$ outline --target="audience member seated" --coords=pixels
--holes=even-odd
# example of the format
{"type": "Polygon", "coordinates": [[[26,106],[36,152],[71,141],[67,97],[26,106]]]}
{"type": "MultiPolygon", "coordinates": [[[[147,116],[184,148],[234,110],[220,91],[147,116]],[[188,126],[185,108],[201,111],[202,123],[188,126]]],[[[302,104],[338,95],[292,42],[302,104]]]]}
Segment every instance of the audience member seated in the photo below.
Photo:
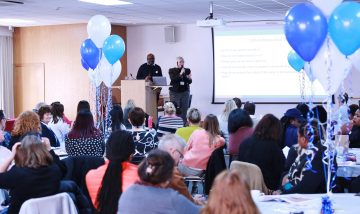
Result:
{"type": "Polygon", "coordinates": [[[41,128],[39,116],[34,112],[30,111],[25,111],[20,114],[16,120],[14,126],[14,128],[11,134],[11,140],[8,147],[11,151],[13,145],[18,142],[20,142],[24,134],[31,132],[41,133],[41,128]]]}
{"type": "MultiPolygon", "coordinates": [[[[322,105],[318,105],[313,108],[312,107],[311,114],[312,112],[311,117],[315,118],[320,123],[318,124],[322,127],[321,130],[326,130],[327,126],[327,112],[323,106],[322,105]]],[[[324,132],[319,132],[321,140],[326,138],[326,133],[324,132]]]]}
{"type": "Polygon", "coordinates": [[[131,162],[137,164],[139,164],[142,160],[147,154],[147,153],[156,148],[157,148],[158,144],[158,140],[156,131],[153,129],[148,131],[144,129],[145,113],[142,108],[136,107],[129,112],[129,119],[132,126],[132,129],[129,131],[132,133],[134,142],[135,144],[135,153],[133,157],[131,162]]]}
{"type": "Polygon", "coordinates": [[[349,135],[351,130],[352,130],[353,126],[353,120],[356,112],[359,108],[360,107],[356,104],[351,104],[349,107],[349,118],[350,122],[346,124],[344,124],[341,128],[341,134],[344,135],[349,135]]]}
{"type": "Polygon", "coordinates": [[[49,151],[51,149],[49,140],[45,138],[41,139],[39,134],[36,133],[30,134],[24,137],[21,142],[15,143],[12,148],[12,156],[0,165],[0,188],[6,189],[10,189],[10,205],[8,210],[8,214],[14,214],[18,213],[22,204],[28,199],[48,196],[56,194],[59,189],[60,181],[62,177],[62,172],[57,164],[53,163],[53,158],[49,151]],[[8,171],[6,171],[14,159],[15,165],[8,171]]]}
{"type": "Polygon", "coordinates": [[[291,146],[296,144],[298,139],[297,134],[299,125],[304,122],[303,116],[299,110],[295,108],[293,108],[287,110],[281,120],[283,127],[283,133],[282,144],[284,147],[286,146],[290,148],[291,146]]]}
{"type": "MultiPolygon", "coordinates": [[[[326,148],[322,145],[320,140],[318,128],[317,126],[306,124],[301,124],[299,128],[298,135],[298,145],[293,146],[297,152],[297,156],[294,162],[291,166],[289,171],[286,175],[282,180],[282,187],[279,192],[283,194],[300,193],[311,194],[318,193],[322,193],[326,192],[326,182],[323,170],[325,166],[324,165],[322,160],[324,152],[326,148]]],[[[290,157],[290,151],[289,154],[290,157]]]]}
{"type": "Polygon", "coordinates": [[[102,157],[104,153],[105,144],[103,135],[100,130],[99,130],[94,126],[94,122],[93,117],[91,112],[85,110],[78,113],[72,129],[65,138],[65,149],[69,156],[80,156],[85,155],[102,157]]]}
{"type": "Polygon", "coordinates": [[[209,159],[213,151],[218,148],[223,146],[225,144],[225,140],[220,135],[219,123],[216,116],[211,114],[207,115],[204,121],[204,129],[197,130],[192,133],[187,144],[185,148],[184,158],[179,164],[179,171],[185,176],[197,176],[201,175],[206,168],[209,159]]]}
{"type": "Polygon", "coordinates": [[[358,109],[355,114],[352,122],[353,126],[349,135],[349,140],[350,142],[349,147],[352,148],[360,148],[360,109],[358,109]]]}
{"type": "Polygon", "coordinates": [[[267,114],[261,119],[256,127],[252,136],[244,141],[240,146],[239,151],[238,160],[241,161],[251,163],[257,165],[261,169],[264,179],[266,185],[269,189],[273,190],[277,190],[280,186],[281,174],[284,172],[285,158],[280,146],[281,140],[281,133],[282,129],[280,120],[271,114],[267,114]]]}
{"type": "Polygon", "coordinates": [[[64,106],[59,102],[54,102],[56,103],[52,103],[51,106],[52,119],[48,124],[48,125],[55,134],[60,143],[61,146],[63,146],[65,141],[65,137],[68,133],[70,131],[70,127],[69,124],[64,121],[64,106]]]}
{"type": "Polygon", "coordinates": [[[257,119],[255,115],[255,110],[256,108],[255,103],[251,102],[246,102],[244,105],[244,110],[249,113],[251,120],[252,118],[253,123],[253,127],[255,127],[259,121],[258,117],[257,119]]]}
{"type": "Polygon", "coordinates": [[[81,111],[91,111],[89,102],[85,100],[81,100],[81,102],[80,100],[77,106],[77,113],[81,111]]]}
{"type": "Polygon", "coordinates": [[[241,109],[235,109],[230,113],[229,117],[228,130],[230,135],[229,136],[229,154],[235,158],[238,154],[241,143],[247,138],[251,136],[253,132],[253,127],[252,129],[253,124],[252,120],[247,112],[241,109]]]}
{"type": "Polygon", "coordinates": [[[118,207],[118,213],[125,214],[161,213],[176,213],[180,214],[187,213],[187,214],[198,213],[200,208],[176,191],[168,187],[171,181],[173,175],[174,165],[174,160],[167,152],[159,150],[152,150],[139,166],[138,173],[141,181],[133,185],[121,195],[118,207]]]}
{"type": "Polygon", "coordinates": [[[217,116],[219,123],[221,133],[222,131],[222,135],[224,138],[228,149],[229,145],[229,140],[228,123],[229,115],[232,110],[237,109],[237,108],[236,104],[234,100],[229,100],[225,102],[224,108],[221,114],[217,116]]]}
{"type": "Polygon", "coordinates": [[[184,126],[184,122],[181,117],[176,116],[176,109],[173,103],[171,102],[166,102],[164,105],[164,116],[160,116],[158,120],[158,124],[157,129],[158,137],[162,137],[163,135],[168,134],[175,133],[177,129],[182,127],[184,126]]]}
{"type": "Polygon", "coordinates": [[[177,165],[178,167],[179,162],[183,157],[184,149],[186,145],[185,141],[180,137],[174,134],[167,134],[162,137],[159,143],[158,148],[160,150],[168,152],[175,162],[174,161],[175,165],[172,177],[170,182],[169,187],[177,191],[184,196],[190,200],[190,201],[195,202],[193,198],[190,194],[184,181],[183,177],[179,171],[177,165]]]}
{"type": "Polygon", "coordinates": [[[134,101],[135,100],[129,99],[126,104],[124,108],[124,118],[123,122],[124,120],[124,124],[126,128],[127,129],[131,129],[132,127],[129,120],[129,112],[136,107],[134,101]]]}
{"type": "Polygon", "coordinates": [[[176,134],[181,137],[186,141],[184,142],[188,142],[188,140],[192,133],[196,130],[201,129],[200,124],[201,119],[201,115],[200,111],[196,108],[192,108],[188,110],[187,115],[187,121],[189,125],[189,126],[177,129],[176,134]]]}
{"type": "Polygon", "coordinates": [[[308,115],[310,111],[309,106],[305,103],[300,103],[296,106],[296,110],[297,108],[301,113],[303,117],[303,120],[307,120],[308,115]]]}
{"type": "Polygon", "coordinates": [[[106,144],[106,153],[105,164],[94,170],[90,170],[86,176],[86,182],[92,202],[98,213],[105,213],[109,214],[116,213],[119,197],[120,199],[122,193],[138,180],[137,165],[135,165],[130,163],[131,155],[135,153],[135,148],[132,136],[129,132],[122,130],[117,130],[119,131],[112,132],[106,144]]]}
{"type": "Polygon", "coordinates": [[[240,98],[236,97],[232,99],[235,101],[237,108],[239,108],[239,110],[242,106],[242,102],[240,98]]]}
{"type": "Polygon", "coordinates": [[[250,189],[246,182],[234,171],[224,171],[216,177],[210,193],[208,201],[205,207],[201,210],[200,214],[216,214],[220,213],[229,214],[260,214],[260,213],[254,202],[250,193],[250,189]]]}
{"type": "Polygon", "coordinates": [[[10,133],[5,131],[6,118],[4,113],[3,110],[0,110],[0,146],[8,147],[10,143],[11,139],[11,135],[10,133]]]}
{"type": "Polygon", "coordinates": [[[126,128],[124,125],[124,119],[123,111],[121,107],[117,105],[113,105],[113,107],[110,111],[109,114],[110,112],[111,125],[112,131],[123,130],[127,129],[126,128]]]}
{"type": "Polygon", "coordinates": [[[41,136],[49,139],[52,147],[59,147],[60,145],[60,144],[54,132],[47,126],[51,120],[52,115],[51,114],[51,110],[50,106],[46,105],[44,105],[39,108],[38,112],[37,112],[40,118],[41,124],[41,136]]]}

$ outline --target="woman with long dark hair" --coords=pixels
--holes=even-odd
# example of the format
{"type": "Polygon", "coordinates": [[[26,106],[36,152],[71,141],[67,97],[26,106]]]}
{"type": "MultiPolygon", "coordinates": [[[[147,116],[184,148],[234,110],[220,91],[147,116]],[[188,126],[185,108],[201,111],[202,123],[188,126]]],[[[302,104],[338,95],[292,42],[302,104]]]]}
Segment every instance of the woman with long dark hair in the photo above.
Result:
{"type": "Polygon", "coordinates": [[[251,163],[257,165],[261,169],[264,179],[265,183],[268,188],[272,190],[276,190],[279,188],[280,184],[281,175],[284,170],[285,162],[285,158],[280,146],[282,134],[282,128],[280,120],[271,114],[266,114],[259,122],[255,128],[253,135],[249,138],[248,138],[240,145],[239,150],[238,160],[241,161],[251,163]]]}
{"type": "Polygon", "coordinates": [[[205,169],[206,169],[207,163],[213,151],[219,147],[224,146],[225,142],[224,138],[220,137],[220,131],[218,119],[215,115],[209,114],[211,115],[207,115],[204,121],[204,129],[194,131],[190,137],[186,147],[185,148],[184,158],[179,164],[179,170],[183,175],[188,176],[194,175],[195,176],[202,174],[205,169]]]}
{"type": "Polygon", "coordinates": [[[94,170],[89,171],[86,177],[86,183],[92,202],[98,213],[111,214],[116,212],[119,198],[124,191],[138,179],[137,170],[137,166],[129,162],[135,151],[134,143],[131,134],[126,131],[120,130],[111,133],[111,134],[106,145],[106,155],[105,164],[94,170]]]}
{"type": "Polygon", "coordinates": [[[104,137],[100,130],[99,130],[94,126],[94,122],[93,117],[90,111],[85,110],[78,113],[72,129],[65,138],[65,149],[69,156],[79,156],[84,155],[97,156],[102,157],[104,153],[105,142],[104,141],[104,137]]]}
{"type": "Polygon", "coordinates": [[[127,128],[124,125],[124,121],[123,117],[124,117],[123,111],[121,107],[117,105],[114,105],[112,109],[109,113],[110,113],[111,123],[112,132],[113,131],[120,130],[124,130],[127,128]]]}

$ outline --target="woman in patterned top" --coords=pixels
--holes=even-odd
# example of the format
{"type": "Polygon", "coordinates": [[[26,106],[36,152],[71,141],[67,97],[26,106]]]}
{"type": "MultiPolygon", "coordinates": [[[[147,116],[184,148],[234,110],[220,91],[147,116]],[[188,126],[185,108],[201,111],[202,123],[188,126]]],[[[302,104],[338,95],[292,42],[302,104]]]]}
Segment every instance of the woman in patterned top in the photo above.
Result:
{"type": "Polygon", "coordinates": [[[166,102],[164,106],[164,111],[165,115],[159,117],[157,130],[158,134],[158,137],[162,137],[163,135],[168,134],[174,133],[176,132],[178,128],[180,128],[184,126],[184,122],[183,122],[182,118],[175,115],[176,111],[176,109],[173,103],[171,102],[166,102]]]}
{"type": "Polygon", "coordinates": [[[69,133],[65,138],[65,145],[66,151],[69,156],[79,156],[83,155],[96,156],[103,157],[105,145],[104,141],[104,137],[100,130],[96,129],[94,125],[93,117],[90,111],[85,110],[78,113],[72,129],[69,133]]]}
{"type": "Polygon", "coordinates": [[[132,163],[137,164],[139,164],[143,158],[147,155],[147,153],[156,148],[157,148],[159,142],[156,131],[153,129],[148,131],[144,129],[145,113],[142,108],[136,107],[129,112],[129,119],[132,126],[131,133],[132,133],[135,145],[135,153],[132,160],[132,163]]]}

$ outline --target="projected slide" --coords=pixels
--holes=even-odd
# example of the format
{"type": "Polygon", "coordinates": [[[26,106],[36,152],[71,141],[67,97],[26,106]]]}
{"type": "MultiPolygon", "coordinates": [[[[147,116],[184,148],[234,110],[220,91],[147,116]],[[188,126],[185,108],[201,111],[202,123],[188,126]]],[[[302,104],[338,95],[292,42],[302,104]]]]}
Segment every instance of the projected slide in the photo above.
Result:
{"type": "MultiPolygon", "coordinates": [[[[292,69],[288,64],[287,60],[287,56],[291,48],[288,44],[282,30],[232,30],[227,27],[222,29],[214,29],[214,82],[214,102],[221,102],[234,97],[239,97],[246,101],[279,103],[277,102],[301,102],[300,78],[300,74],[292,69]]],[[[321,85],[316,80],[312,87],[315,95],[313,101],[323,101],[325,97],[325,93],[321,85]]],[[[311,95],[311,85],[306,76],[304,91],[306,95],[311,95]]]]}

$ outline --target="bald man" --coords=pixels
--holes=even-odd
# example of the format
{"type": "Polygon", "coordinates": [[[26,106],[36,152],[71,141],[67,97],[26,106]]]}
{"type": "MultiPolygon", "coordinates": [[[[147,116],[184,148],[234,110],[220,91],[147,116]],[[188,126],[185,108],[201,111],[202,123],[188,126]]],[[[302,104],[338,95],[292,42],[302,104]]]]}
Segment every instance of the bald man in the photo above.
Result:
{"type": "Polygon", "coordinates": [[[156,64],[155,63],[155,58],[154,54],[150,53],[147,56],[147,63],[142,64],[139,69],[137,74],[136,79],[141,80],[143,79],[152,81],[152,76],[162,76],[162,71],[160,66],[156,64]]]}

